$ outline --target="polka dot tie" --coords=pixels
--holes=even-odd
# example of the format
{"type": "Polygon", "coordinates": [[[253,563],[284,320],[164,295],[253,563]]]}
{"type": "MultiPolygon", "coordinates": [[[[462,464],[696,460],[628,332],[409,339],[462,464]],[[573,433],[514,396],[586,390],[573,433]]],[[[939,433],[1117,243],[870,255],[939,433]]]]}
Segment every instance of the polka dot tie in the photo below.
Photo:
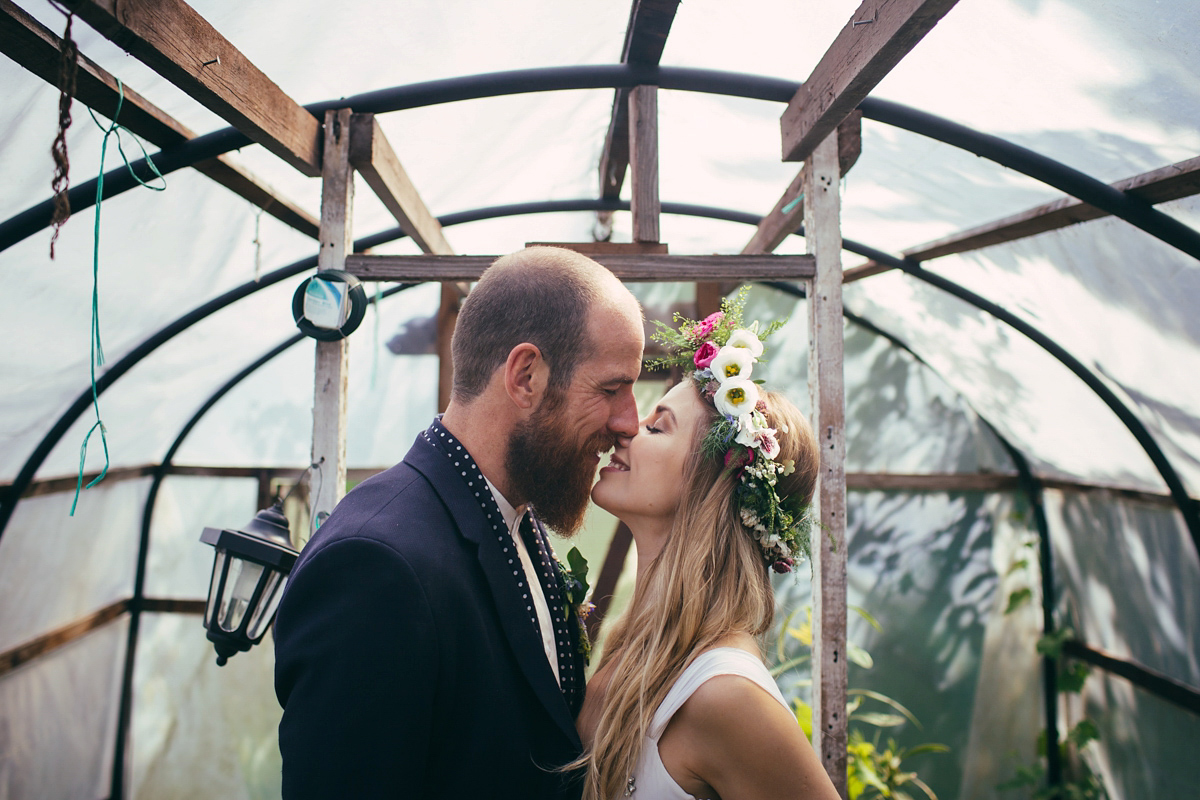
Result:
{"type": "MultiPolygon", "coordinates": [[[[572,710],[581,687],[581,680],[571,642],[570,627],[576,620],[564,604],[565,595],[556,561],[542,525],[534,522],[531,512],[522,516],[519,528],[535,566],[552,619],[559,669],[560,687],[572,710]]],[[[536,611],[526,586],[524,573],[502,514],[482,473],[469,453],[441,423],[438,418],[421,436],[447,457],[479,504],[501,548],[501,553],[526,604],[531,623],[540,641],[541,631],[536,611]]]]}

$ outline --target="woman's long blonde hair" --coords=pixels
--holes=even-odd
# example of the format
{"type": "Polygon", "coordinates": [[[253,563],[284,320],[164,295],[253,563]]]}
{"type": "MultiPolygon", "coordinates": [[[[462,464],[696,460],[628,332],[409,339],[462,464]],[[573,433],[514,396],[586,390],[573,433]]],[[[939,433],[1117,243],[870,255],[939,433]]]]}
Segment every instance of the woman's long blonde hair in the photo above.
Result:
{"type": "MultiPolygon", "coordinates": [[[[629,611],[615,623],[607,638],[600,667],[615,662],[592,746],[570,767],[587,768],[582,800],[612,800],[625,790],[628,778],[634,773],[652,716],[680,674],[695,657],[729,634],[742,631],[758,636],[770,629],[774,613],[774,596],[762,554],[751,533],[742,525],[734,502],[734,486],[739,477],[720,460],[703,458],[701,444],[716,415],[715,409],[698,424],[683,476],[684,491],[670,532],[662,550],[639,581],[629,611]]],[[[818,449],[807,421],[783,395],[766,391],[767,421],[778,432],[779,460],[793,459],[796,472],[779,478],[778,495],[810,501],[818,472],[818,449]]]]}

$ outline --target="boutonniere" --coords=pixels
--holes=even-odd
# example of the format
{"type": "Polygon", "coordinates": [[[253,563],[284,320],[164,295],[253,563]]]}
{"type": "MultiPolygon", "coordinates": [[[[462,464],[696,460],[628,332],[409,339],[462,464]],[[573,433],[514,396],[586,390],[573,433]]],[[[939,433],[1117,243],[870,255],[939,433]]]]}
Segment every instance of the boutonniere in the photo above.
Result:
{"type": "Polygon", "coordinates": [[[576,546],[568,552],[566,565],[556,559],[565,589],[567,602],[574,614],[579,632],[579,651],[585,661],[585,665],[590,663],[591,643],[587,632],[586,619],[595,606],[587,599],[590,586],[587,581],[588,563],[576,546]]]}

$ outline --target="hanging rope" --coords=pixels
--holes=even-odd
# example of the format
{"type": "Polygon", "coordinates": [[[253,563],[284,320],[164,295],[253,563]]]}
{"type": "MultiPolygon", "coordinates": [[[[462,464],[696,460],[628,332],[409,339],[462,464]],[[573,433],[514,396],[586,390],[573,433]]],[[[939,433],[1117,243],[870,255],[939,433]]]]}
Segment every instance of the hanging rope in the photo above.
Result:
{"type": "Polygon", "coordinates": [[[60,61],[58,84],[60,90],[57,132],[52,144],[51,151],[55,167],[52,182],[54,209],[52,219],[53,230],[50,245],[50,259],[55,259],[55,245],[61,228],[70,217],[69,188],[69,162],[66,137],[67,131],[72,122],[71,113],[72,98],[75,93],[79,51],[71,36],[73,13],[65,10],[52,0],[52,4],[66,15],[66,26],[60,45],[60,61]]]}
{"type": "Polygon", "coordinates": [[[106,428],[101,420],[96,379],[96,366],[103,366],[105,362],[101,340],[99,320],[99,292],[98,288],[99,270],[100,223],[107,147],[110,136],[116,135],[117,148],[129,172],[140,185],[154,191],[164,191],[167,185],[164,178],[139,140],[134,137],[148,166],[163,185],[157,186],[142,180],[133,169],[123,149],[120,133],[123,129],[118,121],[124,98],[123,83],[117,78],[118,98],[117,105],[110,124],[105,126],[89,108],[89,112],[95,124],[104,132],[96,191],[94,219],[93,268],[93,286],[91,308],[90,355],[89,362],[93,405],[96,421],[86,435],[81,446],[80,463],[75,494],[70,511],[70,516],[74,515],[81,490],[85,488],[91,488],[106,476],[109,466],[109,454],[106,437],[106,428]],[[98,428],[104,450],[105,464],[101,473],[84,487],[83,478],[88,443],[92,435],[98,428]]]}

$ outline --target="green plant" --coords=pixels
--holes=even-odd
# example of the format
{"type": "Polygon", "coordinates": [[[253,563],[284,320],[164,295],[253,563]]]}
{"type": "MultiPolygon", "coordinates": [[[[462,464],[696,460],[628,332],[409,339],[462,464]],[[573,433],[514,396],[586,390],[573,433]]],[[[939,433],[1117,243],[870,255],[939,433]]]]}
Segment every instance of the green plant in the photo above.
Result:
{"type": "MultiPolygon", "coordinates": [[[[1046,730],[1042,729],[1038,737],[1036,759],[1030,764],[1016,764],[1014,776],[996,785],[998,792],[1020,791],[1031,800],[1106,800],[1108,796],[1102,783],[1082,756],[1089,744],[1100,739],[1099,729],[1092,720],[1084,717],[1071,727],[1057,744],[1061,774],[1059,781],[1051,786],[1047,772],[1048,739],[1046,730]]],[[[1074,636],[1073,629],[1065,626],[1040,638],[1036,645],[1037,652],[1044,657],[1053,659],[1057,666],[1056,681],[1058,692],[1080,694],[1090,671],[1086,664],[1076,661],[1067,662],[1062,656],[1063,644],[1074,636]]],[[[1004,614],[1010,614],[1033,599],[1032,586],[1016,588],[1009,594],[1004,614]]],[[[1021,571],[1025,572],[1031,584],[1036,579],[1032,572],[1030,555],[1026,554],[1014,559],[1005,576],[1021,571]]],[[[1022,546],[1027,551],[1035,549],[1036,538],[1027,537],[1022,546]]]]}
{"type": "MultiPolygon", "coordinates": [[[[910,722],[919,730],[923,727],[911,711],[894,699],[873,690],[848,688],[847,716],[850,723],[860,723],[849,730],[847,746],[848,795],[850,800],[874,800],[878,798],[912,799],[910,792],[914,787],[921,790],[929,800],[937,800],[936,795],[915,771],[903,769],[904,760],[923,753],[949,752],[944,744],[928,743],[906,748],[899,747],[894,738],[889,737],[885,746],[880,741],[884,729],[895,728],[910,722]],[[862,724],[875,729],[869,740],[861,730],[862,724]]],[[[776,641],[772,675],[777,677],[802,667],[811,660],[812,634],[812,607],[805,607],[806,619],[801,625],[792,626],[797,610],[785,617],[776,641]],[[788,654],[794,647],[800,652],[788,654]]],[[[796,698],[793,705],[797,720],[806,736],[811,739],[813,708],[801,698],[796,698]]],[[[847,641],[847,656],[851,662],[865,669],[873,668],[873,659],[865,649],[847,641]]],[[[849,606],[876,630],[882,632],[882,627],[868,612],[858,606],[849,606]]],[[[811,679],[800,678],[795,685],[811,684],[811,679]]]]}

